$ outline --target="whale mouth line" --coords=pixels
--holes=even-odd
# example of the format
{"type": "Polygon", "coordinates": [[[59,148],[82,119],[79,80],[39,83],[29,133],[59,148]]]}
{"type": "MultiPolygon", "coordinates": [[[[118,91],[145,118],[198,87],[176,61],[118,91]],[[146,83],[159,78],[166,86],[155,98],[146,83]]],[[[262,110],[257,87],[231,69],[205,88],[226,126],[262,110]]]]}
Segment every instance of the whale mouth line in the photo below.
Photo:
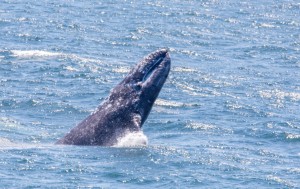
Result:
{"type": "Polygon", "coordinates": [[[142,80],[142,82],[145,82],[152,74],[160,64],[162,61],[163,63],[164,57],[160,57],[151,67],[144,76],[142,80]]]}

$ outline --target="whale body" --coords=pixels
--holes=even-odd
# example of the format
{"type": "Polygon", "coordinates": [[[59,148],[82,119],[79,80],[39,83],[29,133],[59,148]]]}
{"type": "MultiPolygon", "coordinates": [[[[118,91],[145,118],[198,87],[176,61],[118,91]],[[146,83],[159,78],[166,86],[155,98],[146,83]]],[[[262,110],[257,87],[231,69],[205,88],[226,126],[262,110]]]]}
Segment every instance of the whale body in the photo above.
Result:
{"type": "Polygon", "coordinates": [[[168,76],[170,70],[171,62],[168,50],[166,49],[160,49],[148,55],[133,68],[129,73],[116,87],[112,89],[109,95],[97,109],[62,138],[56,142],[56,144],[77,145],[88,145],[111,146],[116,145],[119,138],[123,137],[128,133],[139,132],[147,118],[156,99],[168,76]]]}

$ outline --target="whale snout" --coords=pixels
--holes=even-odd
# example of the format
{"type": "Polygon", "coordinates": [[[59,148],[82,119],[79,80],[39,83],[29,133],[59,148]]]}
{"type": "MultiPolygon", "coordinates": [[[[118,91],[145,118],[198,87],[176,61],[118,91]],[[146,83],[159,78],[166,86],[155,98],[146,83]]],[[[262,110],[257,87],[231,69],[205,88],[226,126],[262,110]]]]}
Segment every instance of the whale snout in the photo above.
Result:
{"type": "Polygon", "coordinates": [[[123,82],[128,83],[132,85],[137,85],[137,88],[144,87],[150,84],[149,82],[151,82],[151,84],[160,85],[164,83],[165,79],[168,75],[170,70],[170,65],[171,61],[168,49],[160,49],[148,55],[134,68],[131,71],[128,75],[123,81],[123,82]],[[159,79],[162,82],[158,82],[159,79]]]}

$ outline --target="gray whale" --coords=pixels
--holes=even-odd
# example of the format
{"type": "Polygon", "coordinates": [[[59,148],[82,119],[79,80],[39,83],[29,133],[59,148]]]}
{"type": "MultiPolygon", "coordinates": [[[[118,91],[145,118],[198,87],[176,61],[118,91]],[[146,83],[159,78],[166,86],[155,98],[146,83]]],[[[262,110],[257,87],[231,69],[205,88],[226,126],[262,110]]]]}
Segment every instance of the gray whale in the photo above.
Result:
{"type": "Polygon", "coordinates": [[[142,126],[146,120],[156,99],[168,76],[170,70],[171,62],[168,50],[162,49],[154,52],[145,57],[142,61],[135,66],[123,80],[116,87],[112,89],[110,94],[98,108],[95,112],[90,115],[80,123],[62,138],[56,142],[56,144],[79,145],[90,145],[111,146],[116,144],[119,138],[124,136],[127,132],[140,132],[142,126]]]}

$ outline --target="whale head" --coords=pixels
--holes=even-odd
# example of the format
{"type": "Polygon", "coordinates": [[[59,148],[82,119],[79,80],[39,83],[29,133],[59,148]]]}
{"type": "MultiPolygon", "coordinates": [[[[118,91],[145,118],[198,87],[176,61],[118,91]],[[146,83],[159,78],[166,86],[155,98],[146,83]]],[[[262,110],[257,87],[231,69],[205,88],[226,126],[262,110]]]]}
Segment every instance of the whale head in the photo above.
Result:
{"type": "Polygon", "coordinates": [[[171,64],[171,60],[167,49],[160,49],[150,54],[145,57],[135,66],[118,86],[114,88],[110,96],[110,101],[122,101],[123,106],[128,110],[125,112],[130,112],[134,114],[137,119],[138,117],[139,126],[141,127],[147,118],[155,101],[167,78],[169,73],[171,64]]]}

